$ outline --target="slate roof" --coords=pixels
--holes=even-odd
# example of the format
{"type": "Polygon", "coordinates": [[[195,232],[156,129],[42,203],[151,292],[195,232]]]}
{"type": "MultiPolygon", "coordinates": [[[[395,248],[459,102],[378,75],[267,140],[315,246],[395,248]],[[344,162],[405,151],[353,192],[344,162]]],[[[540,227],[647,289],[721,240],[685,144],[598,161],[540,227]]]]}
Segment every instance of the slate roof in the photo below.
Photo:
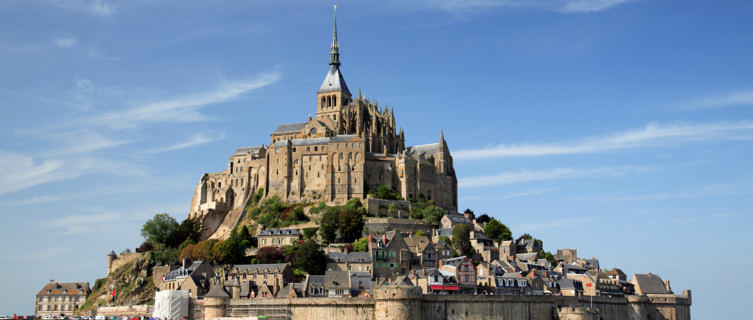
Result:
{"type": "Polygon", "coordinates": [[[643,294],[667,294],[671,293],[666,288],[661,278],[657,275],[650,273],[648,274],[634,274],[634,282],[643,294]]]}
{"type": "Polygon", "coordinates": [[[372,294],[375,282],[371,280],[372,275],[367,272],[350,272],[350,286],[352,291],[350,296],[356,296],[360,294],[364,290],[372,294]]]}
{"type": "Polygon", "coordinates": [[[339,91],[341,90],[351,96],[351,94],[338,67],[332,66],[328,72],[318,92],[322,92],[339,91]]]}
{"type": "Polygon", "coordinates": [[[235,265],[234,267],[240,272],[254,273],[265,272],[281,272],[289,264],[285,263],[278,263],[274,264],[253,264],[235,265]]]}
{"type": "Polygon", "coordinates": [[[348,271],[337,271],[329,270],[325,272],[325,276],[324,285],[327,290],[334,289],[349,289],[350,285],[349,283],[350,277],[348,271]]]}
{"type": "Polygon", "coordinates": [[[300,122],[302,123],[297,123],[283,124],[279,125],[276,129],[272,134],[276,134],[295,133],[300,131],[305,127],[306,123],[307,122],[300,122]]]}
{"type": "Polygon", "coordinates": [[[228,298],[230,297],[228,293],[224,290],[223,286],[218,284],[213,284],[210,289],[208,293],[203,297],[208,298],[228,298]]]}
{"type": "Polygon", "coordinates": [[[471,225],[471,221],[467,218],[464,216],[460,214],[455,214],[449,213],[444,215],[446,217],[455,224],[462,223],[466,224],[471,225]]]}
{"type": "Polygon", "coordinates": [[[260,231],[259,236],[267,236],[286,235],[301,235],[301,234],[298,229],[266,229],[260,231]]]}
{"type": "Polygon", "coordinates": [[[239,148],[234,152],[233,156],[241,156],[247,154],[245,153],[249,153],[253,155],[259,154],[260,151],[262,147],[258,146],[254,147],[247,147],[239,148]]]}
{"type": "Polygon", "coordinates": [[[439,148],[439,143],[435,143],[431,144],[419,145],[414,146],[410,146],[405,149],[405,154],[415,159],[424,158],[428,156],[436,154],[439,148]]]}
{"type": "Polygon", "coordinates": [[[451,237],[452,235],[452,229],[454,228],[441,228],[440,230],[439,228],[437,232],[438,236],[444,236],[451,237]]]}
{"type": "Polygon", "coordinates": [[[328,252],[327,255],[327,263],[339,263],[343,262],[354,263],[372,263],[372,257],[369,252],[351,252],[347,253],[343,252],[328,252]]]}
{"type": "Polygon", "coordinates": [[[182,266],[176,269],[170,271],[166,273],[164,277],[164,281],[170,281],[182,278],[186,278],[192,275],[202,264],[208,262],[200,261],[194,261],[187,269],[182,266]]]}
{"type": "Polygon", "coordinates": [[[522,261],[528,262],[531,261],[531,262],[537,259],[538,258],[538,254],[536,253],[523,253],[519,254],[516,254],[515,256],[517,260],[522,261]]]}
{"type": "Polygon", "coordinates": [[[582,284],[580,281],[569,279],[562,279],[556,282],[559,284],[561,290],[583,290],[582,284]]]}
{"type": "Polygon", "coordinates": [[[460,256],[460,257],[445,259],[441,260],[443,261],[443,266],[448,266],[455,267],[455,268],[461,264],[466,258],[466,256],[460,256]]]}
{"type": "MultiPolygon", "coordinates": [[[[292,146],[320,145],[322,144],[333,143],[346,142],[350,141],[354,138],[359,137],[356,135],[339,135],[332,137],[309,138],[303,139],[292,139],[290,142],[292,146]]],[[[289,141],[283,140],[275,142],[272,146],[276,147],[287,146],[289,141]]]]}
{"type": "Polygon", "coordinates": [[[87,295],[91,291],[89,287],[89,283],[85,282],[49,282],[39,291],[37,295],[87,295]]]}
{"type": "Polygon", "coordinates": [[[425,250],[431,242],[426,236],[412,236],[414,237],[402,238],[408,247],[410,251],[418,254],[424,252],[425,250]]]}

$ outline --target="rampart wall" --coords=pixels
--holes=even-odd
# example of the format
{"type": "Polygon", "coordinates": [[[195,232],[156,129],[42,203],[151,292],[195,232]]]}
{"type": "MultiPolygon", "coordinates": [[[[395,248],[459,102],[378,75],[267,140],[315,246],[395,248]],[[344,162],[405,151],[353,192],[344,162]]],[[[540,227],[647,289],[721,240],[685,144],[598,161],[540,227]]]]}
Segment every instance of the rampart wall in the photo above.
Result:
{"type": "MultiPolygon", "coordinates": [[[[270,319],[316,320],[351,319],[376,320],[428,320],[483,319],[526,320],[530,319],[553,320],[646,320],[651,319],[674,320],[689,320],[691,299],[689,290],[681,295],[662,295],[634,296],[614,298],[610,297],[589,297],[537,296],[451,295],[423,295],[417,287],[402,287],[387,286],[375,288],[374,298],[312,298],[233,300],[225,300],[222,312],[205,314],[221,314],[226,317],[266,316],[270,319]]],[[[199,310],[194,310],[194,315],[204,313],[199,310]]],[[[203,320],[195,316],[191,320],[203,320]]]]}

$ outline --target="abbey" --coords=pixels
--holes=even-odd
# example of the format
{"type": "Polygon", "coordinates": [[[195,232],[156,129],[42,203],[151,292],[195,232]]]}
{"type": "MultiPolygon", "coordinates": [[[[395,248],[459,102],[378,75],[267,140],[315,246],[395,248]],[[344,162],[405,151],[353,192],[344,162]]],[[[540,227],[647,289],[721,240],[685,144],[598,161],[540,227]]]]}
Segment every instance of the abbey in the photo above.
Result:
{"type": "Polygon", "coordinates": [[[394,109],[380,106],[360,95],[353,97],[340,70],[339,46],[335,19],[330,54],[329,69],[320,88],[316,93],[316,117],[304,122],[279,125],[271,135],[270,144],[237,149],[230,157],[225,171],[202,175],[194,192],[189,218],[201,217],[213,211],[225,211],[244,208],[247,202],[263,188],[263,197],[278,196],[286,202],[323,201],[329,204],[342,204],[353,198],[365,199],[371,190],[383,184],[409,201],[423,198],[433,201],[451,212],[457,212],[457,180],[450,151],[441,132],[436,143],[405,147],[405,131],[396,129],[394,109]]]}

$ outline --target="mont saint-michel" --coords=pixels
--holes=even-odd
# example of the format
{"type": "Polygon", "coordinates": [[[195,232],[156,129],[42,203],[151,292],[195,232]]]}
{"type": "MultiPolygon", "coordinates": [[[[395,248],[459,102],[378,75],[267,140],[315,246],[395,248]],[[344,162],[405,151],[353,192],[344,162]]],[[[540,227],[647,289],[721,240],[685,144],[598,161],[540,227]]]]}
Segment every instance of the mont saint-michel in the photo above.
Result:
{"type": "MultiPolygon", "coordinates": [[[[745,94],[716,99],[712,82],[730,78],[694,70],[707,81],[671,68],[688,59],[700,70],[710,63],[689,50],[679,12],[670,30],[634,23],[632,14],[673,4],[626,1],[581,9],[591,1],[526,4],[447,2],[431,9],[391,2],[355,7],[300,3],[293,7],[256,3],[115,4],[105,0],[82,10],[85,1],[55,4],[55,10],[76,11],[75,19],[52,14],[41,22],[61,22],[41,41],[13,47],[0,38],[0,56],[21,64],[29,77],[19,76],[12,65],[0,61],[17,80],[3,84],[0,99],[17,105],[8,122],[18,140],[1,148],[0,208],[10,208],[5,238],[7,305],[18,303],[26,318],[88,320],[148,318],[178,320],[329,319],[538,319],[681,320],[707,316],[713,290],[696,274],[709,263],[746,262],[739,243],[745,243],[746,173],[745,152],[752,128],[744,110],[729,111],[716,104],[744,100],[745,94]],[[40,71],[50,80],[34,82],[41,91],[16,88],[40,71]],[[67,109],[29,110],[26,99],[67,109]],[[13,113],[33,114],[34,122],[19,123],[13,113]],[[668,42],[679,52],[674,55],[661,51],[668,42]],[[681,79],[687,88],[674,87],[671,80],[681,79]],[[76,58],[97,66],[91,69],[75,62],[76,58]],[[662,101],[689,101],[680,107],[662,101]],[[36,61],[53,53],[57,60],[36,61]],[[127,21],[130,29],[112,31],[127,21]],[[43,70],[60,71],[58,79],[43,70]]],[[[719,288],[718,294],[734,302],[742,278],[719,288]]],[[[720,303],[718,317],[734,313],[720,303]]],[[[703,33],[693,32],[699,42],[710,41],[703,33]]],[[[724,48],[725,36],[713,43],[724,48]]]]}

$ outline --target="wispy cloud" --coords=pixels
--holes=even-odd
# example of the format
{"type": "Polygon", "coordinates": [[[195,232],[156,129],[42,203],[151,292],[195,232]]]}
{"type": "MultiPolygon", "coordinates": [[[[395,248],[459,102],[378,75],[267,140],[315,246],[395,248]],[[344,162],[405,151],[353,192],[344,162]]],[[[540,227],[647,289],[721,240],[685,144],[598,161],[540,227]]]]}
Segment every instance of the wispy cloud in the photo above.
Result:
{"type": "Polygon", "coordinates": [[[141,172],[129,164],[123,162],[105,159],[100,159],[84,157],[78,157],[74,159],[55,159],[35,160],[31,157],[19,153],[0,151],[0,171],[0,195],[17,191],[43,184],[77,178],[86,174],[99,172],[104,173],[125,175],[140,174],[141,172]]]}
{"type": "Polygon", "coordinates": [[[82,153],[119,146],[131,142],[128,140],[116,139],[97,132],[86,129],[82,129],[63,133],[51,134],[47,138],[55,142],[58,147],[48,153],[55,156],[75,154],[82,153]]]}
{"type": "Polygon", "coordinates": [[[461,178],[459,182],[459,186],[464,188],[481,187],[497,185],[505,185],[535,181],[556,180],[580,178],[589,178],[612,177],[623,176],[627,174],[644,172],[649,169],[642,167],[604,167],[600,168],[581,169],[577,168],[558,168],[546,170],[525,170],[505,172],[499,174],[466,178],[461,178]]]}
{"type": "Polygon", "coordinates": [[[443,10],[454,12],[461,11],[478,11],[495,8],[503,8],[507,7],[512,8],[518,7],[525,8],[530,8],[553,11],[568,13],[591,12],[601,11],[629,1],[630,0],[423,0],[420,5],[434,7],[443,10]]]}
{"type": "Polygon", "coordinates": [[[65,198],[61,195],[46,195],[42,196],[39,196],[26,199],[11,203],[10,205],[18,206],[31,205],[43,203],[53,202],[62,200],[65,198]]]}
{"type": "Polygon", "coordinates": [[[740,91],[717,96],[709,97],[701,99],[696,100],[691,103],[689,107],[692,108],[718,108],[730,106],[745,105],[753,105],[753,91],[740,91]]]}
{"type": "Polygon", "coordinates": [[[634,202],[657,201],[673,199],[708,197],[730,195],[743,195],[753,193],[753,187],[742,184],[717,184],[715,185],[701,186],[683,189],[670,192],[659,192],[646,194],[616,195],[602,194],[584,197],[575,198],[571,201],[586,202],[634,202]]]}
{"type": "Polygon", "coordinates": [[[178,150],[193,147],[220,140],[224,138],[224,135],[219,135],[213,137],[205,134],[197,133],[199,134],[194,134],[188,137],[187,141],[183,141],[167,147],[156,149],[149,150],[148,153],[160,153],[178,150]]]}
{"type": "Polygon", "coordinates": [[[65,48],[70,48],[76,46],[78,40],[76,37],[68,36],[63,36],[53,39],[54,44],[60,47],[65,48]]]}
{"type": "Polygon", "coordinates": [[[591,228],[596,220],[596,217],[581,217],[577,218],[567,218],[551,221],[538,221],[534,223],[524,223],[515,225],[511,228],[514,230],[523,230],[523,232],[529,232],[538,231],[546,229],[564,229],[591,228]]]}
{"type": "Polygon", "coordinates": [[[454,152],[453,157],[459,160],[467,160],[504,157],[540,156],[595,153],[632,148],[651,147],[697,141],[727,140],[740,139],[741,134],[753,134],[753,121],[740,121],[738,122],[710,123],[706,124],[668,124],[650,123],[643,128],[603,137],[584,139],[578,142],[551,144],[502,144],[480,149],[461,150],[454,152]]]}
{"type": "Polygon", "coordinates": [[[166,122],[196,122],[209,120],[207,116],[199,112],[200,108],[233,100],[251,91],[276,83],[282,77],[278,72],[264,74],[254,79],[243,81],[228,82],[211,91],[180,96],[169,99],[150,102],[122,111],[105,113],[85,121],[87,125],[102,125],[117,129],[136,127],[145,123],[166,122]]]}
{"type": "Polygon", "coordinates": [[[110,15],[115,12],[114,8],[106,2],[102,0],[54,0],[50,2],[56,6],[63,8],[85,12],[96,16],[105,17],[110,15]]]}
{"type": "Polygon", "coordinates": [[[49,221],[47,224],[48,226],[64,230],[64,234],[67,235],[83,233],[93,230],[97,226],[101,228],[104,223],[110,225],[118,222],[124,219],[122,214],[110,212],[108,213],[104,213],[88,215],[73,215],[49,221]]]}

